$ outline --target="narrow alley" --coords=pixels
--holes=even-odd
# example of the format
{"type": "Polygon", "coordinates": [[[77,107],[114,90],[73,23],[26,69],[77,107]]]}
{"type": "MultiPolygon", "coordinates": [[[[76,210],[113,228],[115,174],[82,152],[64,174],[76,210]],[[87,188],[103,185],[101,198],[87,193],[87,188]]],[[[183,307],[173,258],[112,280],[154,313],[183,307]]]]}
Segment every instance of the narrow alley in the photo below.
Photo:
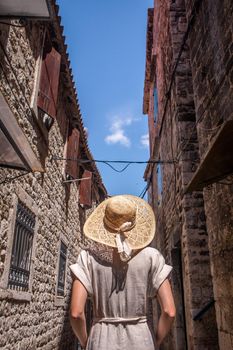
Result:
{"type": "MultiPolygon", "coordinates": [[[[148,150],[148,158],[125,161],[122,156],[114,157],[109,161],[122,161],[122,170],[142,160],[144,188],[139,197],[144,198],[154,210],[156,224],[155,235],[150,245],[161,252],[173,270],[169,278],[176,306],[176,316],[170,332],[160,347],[161,350],[232,350],[233,344],[233,157],[233,0],[147,0],[152,4],[143,15],[146,19],[143,54],[145,70],[138,71],[142,79],[140,107],[143,112],[148,134],[141,137],[148,150]]],[[[94,242],[84,235],[84,223],[97,206],[114,195],[105,180],[96,156],[97,148],[90,148],[88,130],[81,112],[82,103],[72,70],[75,62],[71,63],[60,10],[56,0],[24,0],[20,2],[0,0],[0,330],[0,350],[82,350],[81,346],[70,325],[70,306],[72,277],[69,266],[75,263],[81,249],[94,249],[94,242]]],[[[156,329],[161,312],[157,298],[152,298],[148,305],[148,318],[156,329]]],[[[130,147],[130,141],[124,133],[122,120],[115,120],[111,132],[116,132],[122,146],[130,147]]],[[[85,309],[88,335],[93,322],[93,299],[88,297],[85,309]]],[[[103,123],[92,114],[91,121],[98,138],[103,123]]],[[[138,118],[124,120],[125,125],[138,129],[138,118]]],[[[105,150],[102,146],[102,163],[107,164],[105,150]]],[[[113,185],[120,187],[117,194],[122,193],[120,180],[113,185]]],[[[111,135],[106,138],[107,142],[115,142],[111,135]]]]}

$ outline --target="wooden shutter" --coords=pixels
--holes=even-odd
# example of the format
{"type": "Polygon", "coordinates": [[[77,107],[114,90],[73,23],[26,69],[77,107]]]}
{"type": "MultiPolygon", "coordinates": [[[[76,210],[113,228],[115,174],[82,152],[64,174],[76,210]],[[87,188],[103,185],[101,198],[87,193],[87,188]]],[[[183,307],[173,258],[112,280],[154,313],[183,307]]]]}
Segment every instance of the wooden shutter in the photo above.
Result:
{"type": "Polygon", "coordinates": [[[67,160],[66,163],[66,173],[70,175],[74,179],[78,177],[78,162],[74,160],[78,158],[79,150],[79,142],[80,134],[77,128],[70,128],[69,130],[67,142],[67,151],[66,158],[70,159],[74,159],[73,160],[67,160]]]}
{"type": "Polygon", "coordinates": [[[58,91],[59,79],[61,56],[52,46],[50,39],[46,36],[43,53],[43,58],[41,70],[41,73],[39,89],[37,105],[40,108],[50,116],[54,118],[56,117],[56,107],[58,91]]]}
{"type": "Polygon", "coordinates": [[[58,126],[64,142],[66,141],[67,133],[68,122],[68,118],[66,114],[65,110],[62,103],[60,103],[58,107],[57,114],[56,118],[58,126]]]}
{"type": "Polygon", "coordinates": [[[92,172],[85,170],[82,177],[83,179],[80,184],[79,200],[80,204],[90,207],[92,206],[92,172]],[[86,178],[88,179],[85,179],[86,178]]]}

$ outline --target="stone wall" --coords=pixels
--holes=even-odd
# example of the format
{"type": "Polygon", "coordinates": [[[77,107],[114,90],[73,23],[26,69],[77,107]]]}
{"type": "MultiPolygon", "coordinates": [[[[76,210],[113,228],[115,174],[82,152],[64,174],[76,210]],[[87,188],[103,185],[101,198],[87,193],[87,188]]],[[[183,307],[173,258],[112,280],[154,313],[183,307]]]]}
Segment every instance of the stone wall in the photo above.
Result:
{"type": "MultiPolygon", "coordinates": [[[[214,271],[214,265],[217,270],[217,253],[224,245],[225,238],[216,232],[225,218],[225,227],[226,241],[230,242],[230,233],[232,229],[232,224],[230,219],[231,203],[231,192],[229,186],[221,189],[217,196],[210,190],[198,191],[188,194],[185,190],[202,159],[203,153],[209,145],[209,140],[206,134],[201,137],[198,122],[199,114],[203,112],[203,103],[207,103],[208,97],[208,89],[200,79],[200,65],[206,61],[206,67],[211,70],[208,63],[212,59],[217,71],[221,73],[216,67],[227,67],[227,61],[222,65],[218,62],[219,56],[207,49],[213,44],[213,49],[223,45],[219,39],[216,43],[208,37],[212,31],[217,39],[215,31],[223,33],[224,29],[216,29],[213,13],[218,14],[217,8],[221,4],[214,6],[204,4],[199,11],[200,0],[193,13],[194,1],[166,1],[162,2],[155,1],[153,50],[156,56],[156,73],[150,89],[158,88],[158,113],[155,128],[155,147],[150,156],[165,162],[162,166],[162,199],[158,198],[160,182],[156,173],[156,166],[146,170],[146,177],[151,183],[150,193],[153,197],[153,205],[157,219],[157,234],[155,243],[174,267],[171,280],[177,307],[177,317],[171,334],[161,348],[166,349],[213,349],[224,348],[218,337],[217,328],[222,329],[224,322],[225,342],[229,349],[231,318],[229,308],[230,284],[227,280],[226,271],[231,271],[230,259],[221,270],[219,262],[223,265],[223,256],[230,254],[231,249],[222,249],[222,260],[218,255],[218,278],[214,271]],[[194,316],[214,298],[216,302],[199,320],[194,320],[194,316]],[[212,247],[213,237],[218,237],[218,245],[215,240],[215,264],[213,258],[212,247]],[[222,288],[220,297],[220,281],[224,284],[225,297],[222,288]],[[208,33],[206,29],[208,17],[211,22],[208,33]],[[219,297],[223,299],[221,305],[223,309],[220,314],[219,297]],[[168,159],[175,162],[171,164],[165,163],[168,159]],[[203,23],[196,21],[195,15],[203,23]],[[192,26],[188,23],[192,19],[192,26]],[[206,41],[206,48],[202,45],[206,41]]],[[[227,97],[222,98],[224,102],[219,105],[223,115],[225,110],[231,111],[232,93],[230,86],[222,82],[227,97]]],[[[217,102],[207,111],[210,127],[215,126],[214,116],[221,115],[215,107],[217,102]]],[[[233,27],[227,19],[232,17],[228,12],[232,7],[226,3],[220,13],[225,13],[228,27],[233,27]]],[[[228,65],[230,61],[229,54],[230,47],[226,46],[223,51],[228,52],[228,65]]],[[[229,42],[229,34],[231,30],[225,31],[229,42]]],[[[150,106],[155,102],[150,97],[150,106]]],[[[148,107],[148,113],[150,114],[153,108],[148,107]]],[[[215,79],[211,72],[210,81],[215,79]]],[[[229,85],[230,74],[227,79],[229,85]]],[[[150,121],[152,115],[148,115],[150,121]]]]}
{"type": "MultiPolygon", "coordinates": [[[[232,19],[233,15],[233,6],[232,1],[212,1],[208,0],[200,2],[194,23],[191,29],[189,39],[195,101],[198,137],[201,159],[203,159],[224,122],[233,119],[233,27],[232,19]]],[[[227,185],[216,183],[203,190],[208,233],[211,262],[211,270],[213,277],[214,294],[220,349],[229,349],[233,347],[233,321],[231,307],[233,300],[232,284],[233,278],[233,266],[232,262],[233,242],[232,232],[233,228],[232,216],[233,200],[233,185],[227,185]]],[[[191,1],[186,1],[187,17],[189,17],[195,4],[191,1]]],[[[221,181],[232,183],[232,178],[221,181]]]]}
{"type": "MultiPolygon", "coordinates": [[[[1,44],[0,55],[0,89],[17,121],[27,138],[34,152],[44,167],[44,173],[29,173],[13,180],[4,181],[5,177],[15,177],[23,172],[0,168],[1,182],[0,206],[1,210],[0,243],[0,326],[1,330],[0,339],[0,348],[4,350],[49,349],[75,349],[75,340],[69,322],[69,304],[72,279],[68,266],[74,263],[81,246],[86,244],[82,235],[82,228],[84,211],[87,216],[92,209],[84,210],[79,203],[79,193],[77,183],[63,185],[63,162],[51,160],[52,155],[64,156],[65,142],[64,138],[56,119],[49,132],[45,134],[39,122],[35,110],[31,107],[33,103],[33,93],[37,77],[38,59],[40,55],[43,35],[43,25],[29,22],[26,26],[21,28],[4,25],[0,25],[0,40],[1,44]],[[36,214],[36,224],[34,249],[30,274],[31,282],[31,293],[18,293],[7,288],[8,271],[9,267],[14,230],[16,208],[18,198],[36,214]],[[61,241],[68,247],[66,270],[65,297],[58,297],[57,292],[58,268],[61,241]]],[[[63,95],[64,84],[61,77],[59,85],[59,96],[63,95]]],[[[57,103],[67,110],[65,102],[61,100],[57,103]]],[[[98,191],[98,184],[94,184],[98,191]]]]}

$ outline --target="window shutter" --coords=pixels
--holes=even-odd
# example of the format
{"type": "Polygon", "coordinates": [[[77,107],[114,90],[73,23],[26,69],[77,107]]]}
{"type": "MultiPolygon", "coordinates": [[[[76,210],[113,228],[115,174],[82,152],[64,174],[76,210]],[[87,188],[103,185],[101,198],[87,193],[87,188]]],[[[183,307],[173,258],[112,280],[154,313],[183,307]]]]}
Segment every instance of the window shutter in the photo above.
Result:
{"type": "Polygon", "coordinates": [[[79,200],[80,204],[90,207],[92,206],[92,172],[85,170],[82,177],[83,179],[80,184],[79,200]],[[88,179],[85,179],[86,178],[88,179]]]}
{"type": "MultiPolygon", "coordinates": [[[[66,158],[71,159],[77,159],[78,158],[79,150],[79,142],[80,134],[77,128],[70,128],[69,131],[67,143],[67,153],[66,158]]],[[[66,173],[70,175],[74,179],[78,177],[78,165],[77,161],[71,160],[67,160],[66,165],[66,173]]]]}
{"type": "Polygon", "coordinates": [[[58,126],[64,142],[65,142],[67,136],[68,118],[62,104],[61,103],[58,107],[57,114],[56,118],[58,126]]]}
{"type": "Polygon", "coordinates": [[[46,36],[43,53],[43,58],[41,70],[40,84],[39,89],[37,105],[46,113],[50,116],[54,118],[56,117],[56,107],[58,91],[59,79],[61,56],[52,46],[50,39],[46,36]]]}

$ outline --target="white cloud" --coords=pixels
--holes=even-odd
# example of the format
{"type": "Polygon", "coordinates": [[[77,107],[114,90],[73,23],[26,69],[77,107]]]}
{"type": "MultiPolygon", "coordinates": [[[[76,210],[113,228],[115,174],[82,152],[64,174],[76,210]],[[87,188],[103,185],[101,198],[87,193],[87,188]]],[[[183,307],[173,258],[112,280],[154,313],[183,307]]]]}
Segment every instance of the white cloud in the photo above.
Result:
{"type": "Polygon", "coordinates": [[[124,135],[124,131],[120,130],[119,130],[109,135],[105,138],[106,143],[110,144],[114,144],[119,143],[123,145],[123,146],[130,147],[131,143],[130,139],[126,136],[124,135]]]}
{"type": "Polygon", "coordinates": [[[148,146],[149,148],[149,134],[148,133],[146,134],[141,136],[140,141],[143,147],[147,148],[148,146]]]}
{"type": "Polygon", "coordinates": [[[105,142],[108,144],[114,144],[119,143],[124,146],[126,147],[130,147],[131,145],[131,141],[128,136],[125,135],[125,130],[123,129],[127,126],[131,125],[133,121],[133,118],[129,117],[125,119],[121,118],[123,117],[115,116],[113,119],[112,126],[111,124],[110,130],[110,134],[105,137],[105,142]]]}

